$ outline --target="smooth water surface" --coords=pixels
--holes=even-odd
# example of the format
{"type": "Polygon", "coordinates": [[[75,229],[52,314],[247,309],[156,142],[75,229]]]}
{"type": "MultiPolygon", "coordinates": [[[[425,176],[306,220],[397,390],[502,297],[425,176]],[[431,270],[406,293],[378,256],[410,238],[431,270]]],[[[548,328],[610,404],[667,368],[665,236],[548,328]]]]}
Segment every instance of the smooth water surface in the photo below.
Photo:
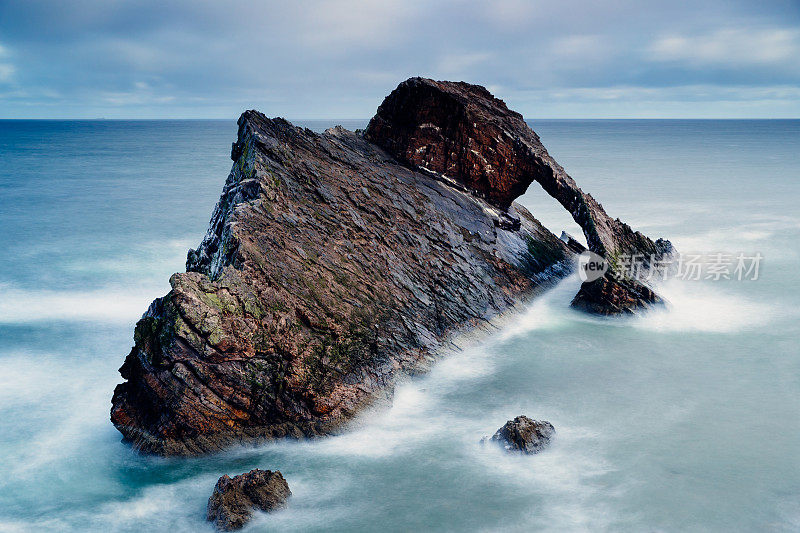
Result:
{"type": "MultiPolygon", "coordinates": [[[[613,214],[653,237],[668,236],[682,252],[762,253],[764,257],[758,281],[669,281],[660,288],[670,301],[670,309],[637,319],[599,320],[570,311],[568,305],[580,282],[569,278],[485,337],[462,342],[462,349],[444,357],[430,374],[400,384],[392,407],[365,413],[345,435],[307,442],[283,441],[196,459],[168,459],[138,455],[123,443],[108,419],[112,389],[121,379],[117,372],[132,343],[133,325],[152,299],[168,291],[168,275],[183,269],[187,249],[200,242],[230,166],[229,151],[236,134],[235,121],[0,121],[0,531],[212,531],[204,519],[207,499],[218,476],[260,468],[281,470],[295,493],[287,510],[255,518],[250,531],[800,531],[800,360],[798,314],[800,259],[800,121],[532,121],[552,155],[613,214]],[[558,431],[553,446],[539,455],[519,458],[477,443],[509,419],[522,413],[551,421],[558,431]]],[[[578,231],[567,214],[534,185],[520,201],[554,231],[578,231]]],[[[320,131],[333,122],[299,122],[320,131]]],[[[345,121],[346,128],[363,127],[365,121],[345,121]]]]}

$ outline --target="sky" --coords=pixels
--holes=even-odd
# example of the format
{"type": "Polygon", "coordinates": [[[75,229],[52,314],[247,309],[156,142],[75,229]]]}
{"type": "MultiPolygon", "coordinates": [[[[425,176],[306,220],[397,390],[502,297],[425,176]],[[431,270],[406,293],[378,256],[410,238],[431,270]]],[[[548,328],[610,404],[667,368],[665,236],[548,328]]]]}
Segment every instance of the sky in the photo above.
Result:
{"type": "Polygon", "coordinates": [[[383,99],[400,81],[415,75],[482,84],[527,118],[800,118],[800,0],[586,0],[536,1],[514,0],[406,0],[250,1],[0,0],[0,118],[236,118],[244,109],[257,109],[271,116],[294,118],[369,118],[383,99]]]}

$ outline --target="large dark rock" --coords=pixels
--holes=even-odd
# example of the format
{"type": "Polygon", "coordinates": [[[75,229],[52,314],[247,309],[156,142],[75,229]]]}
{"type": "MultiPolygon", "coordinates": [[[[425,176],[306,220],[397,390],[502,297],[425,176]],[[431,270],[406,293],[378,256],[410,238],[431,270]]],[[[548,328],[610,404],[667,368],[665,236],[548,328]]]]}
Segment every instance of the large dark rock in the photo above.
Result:
{"type": "Polygon", "coordinates": [[[521,415],[510,420],[493,435],[489,441],[500,444],[509,452],[519,452],[527,454],[534,454],[539,452],[549,445],[554,434],[555,430],[551,423],[544,421],[539,421],[531,419],[525,415],[521,415]]]}
{"type": "Polygon", "coordinates": [[[366,129],[366,138],[384,148],[398,159],[456,181],[471,191],[503,209],[508,208],[514,199],[523,194],[536,175],[538,161],[533,151],[542,146],[534,132],[528,128],[520,114],[508,109],[504,102],[496,98],[483,87],[462,82],[442,82],[421,78],[411,78],[398,86],[383,102],[366,129]]]}
{"type": "Polygon", "coordinates": [[[171,292],[153,302],[135,328],[133,348],[119,371],[125,380],[113,392],[111,421],[137,449],[167,455],[201,454],[245,441],[321,435],[336,430],[366,404],[389,393],[397,376],[426,368],[437,350],[457,332],[481,325],[569,272],[574,251],[540,224],[525,208],[511,202],[534,179],[574,213],[594,250],[651,249],[653,242],[611,218],[559,168],[521,118],[479,86],[417,79],[406,81],[386,100],[364,136],[336,127],[320,135],[250,110],[240,117],[238,137],[232,148],[233,166],[202,243],[187,255],[187,272],[171,276],[171,292]],[[402,146],[416,147],[429,122],[443,133],[425,141],[427,158],[416,162],[402,146]]]}
{"type": "Polygon", "coordinates": [[[291,494],[288,484],[279,471],[274,471],[255,469],[248,472],[231,478],[225,474],[219,479],[208,502],[207,509],[207,520],[213,522],[220,531],[230,531],[240,529],[250,520],[255,509],[267,512],[284,507],[291,494]]]}
{"type": "Polygon", "coordinates": [[[201,246],[189,253],[186,272],[171,276],[172,291],[152,304],[135,328],[135,344],[120,371],[126,381],[115,389],[111,417],[114,424],[135,447],[162,455],[188,455],[214,451],[234,443],[287,436],[300,437],[331,433],[369,401],[388,394],[397,375],[426,368],[437,349],[457,331],[479,326],[570,271],[570,249],[518,204],[508,209],[519,222],[516,230],[499,222],[497,209],[424,173],[408,168],[359,135],[337,127],[320,135],[250,110],[239,120],[239,137],[232,150],[234,165],[201,246]]]}

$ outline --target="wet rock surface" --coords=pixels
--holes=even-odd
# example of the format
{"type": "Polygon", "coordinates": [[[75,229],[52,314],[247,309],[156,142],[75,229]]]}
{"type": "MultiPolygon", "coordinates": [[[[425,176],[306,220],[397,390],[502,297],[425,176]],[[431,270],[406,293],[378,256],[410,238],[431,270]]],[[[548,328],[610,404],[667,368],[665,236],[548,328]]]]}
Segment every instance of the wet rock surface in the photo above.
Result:
{"type": "Polygon", "coordinates": [[[213,522],[219,531],[231,531],[241,529],[252,517],[255,509],[267,512],[279,509],[285,506],[291,494],[288,484],[279,471],[274,471],[255,469],[247,473],[231,477],[224,475],[219,479],[209,500],[207,508],[207,520],[213,522]]]}
{"type": "MultiPolygon", "coordinates": [[[[218,450],[232,444],[284,437],[309,437],[333,433],[367,403],[389,396],[397,376],[427,369],[435,353],[457,333],[478,327],[571,271],[574,249],[547,230],[524,207],[511,202],[535,179],[568,209],[582,226],[592,250],[654,249],[655,243],[608,216],[549,156],[534,132],[512,111],[481,87],[415,78],[400,85],[384,102],[364,137],[336,126],[321,135],[251,110],[240,116],[238,136],[230,154],[234,163],[202,243],[187,255],[187,272],[172,275],[170,293],[154,301],[135,328],[134,346],[119,371],[125,381],[113,391],[111,420],[124,437],[139,450],[165,455],[194,455],[218,450]],[[443,136],[422,139],[417,133],[433,122],[443,136]],[[417,162],[403,146],[431,156],[417,162]],[[441,158],[445,145],[455,159],[441,158]],[[400,131],[393,124],[407,122],[400,131]]],[[[616,297],[614,311],[631,301],[616,297]]],[[[603,313],[600,302],[585,309],[603,313]]],[[[609,291],[594,291],[602,299],[609,291]]]]}
{"type": "Polygon", "coordinates": [[[549,422],[534,420],[524,415],[516,417],[512,420],[507,421],[491,438],[485,437],[482,442],[489,442],[498,444],[510,452],[519,452],[527,454],[536,454],[549,445],[555,433],[555,428],[549,422]]]}
{"type": "Polygon", "coordinates": [[[586,251],[586,247],[582,244],[573,236],[565,231],[562,231],[560,238],[568,247],[572,251],[579,254],[586,251]]]}

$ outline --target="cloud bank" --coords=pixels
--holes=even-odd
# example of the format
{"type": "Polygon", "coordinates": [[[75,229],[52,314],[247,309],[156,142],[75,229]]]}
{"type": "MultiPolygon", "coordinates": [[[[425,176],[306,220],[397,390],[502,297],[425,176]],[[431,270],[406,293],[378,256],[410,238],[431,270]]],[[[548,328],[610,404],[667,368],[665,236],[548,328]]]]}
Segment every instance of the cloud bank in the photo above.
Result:
{"type": "Polygon", "coordinates": [[[350,0],[275,2],[148,1],[98,0],[0,2],[0,118],[49,117],[154,117],[235,118],[245,107],[291,118],[359,118],[371,116],[380,100],[401,80],[416,74],[441,79],[461,79],[485,85],[529,118],[570,117],[800,117],[800,5],[795,0],[758,2],[726,0],[660,2],[656,0],[556,1],[377,0],[369,2],[350,0]]]}

